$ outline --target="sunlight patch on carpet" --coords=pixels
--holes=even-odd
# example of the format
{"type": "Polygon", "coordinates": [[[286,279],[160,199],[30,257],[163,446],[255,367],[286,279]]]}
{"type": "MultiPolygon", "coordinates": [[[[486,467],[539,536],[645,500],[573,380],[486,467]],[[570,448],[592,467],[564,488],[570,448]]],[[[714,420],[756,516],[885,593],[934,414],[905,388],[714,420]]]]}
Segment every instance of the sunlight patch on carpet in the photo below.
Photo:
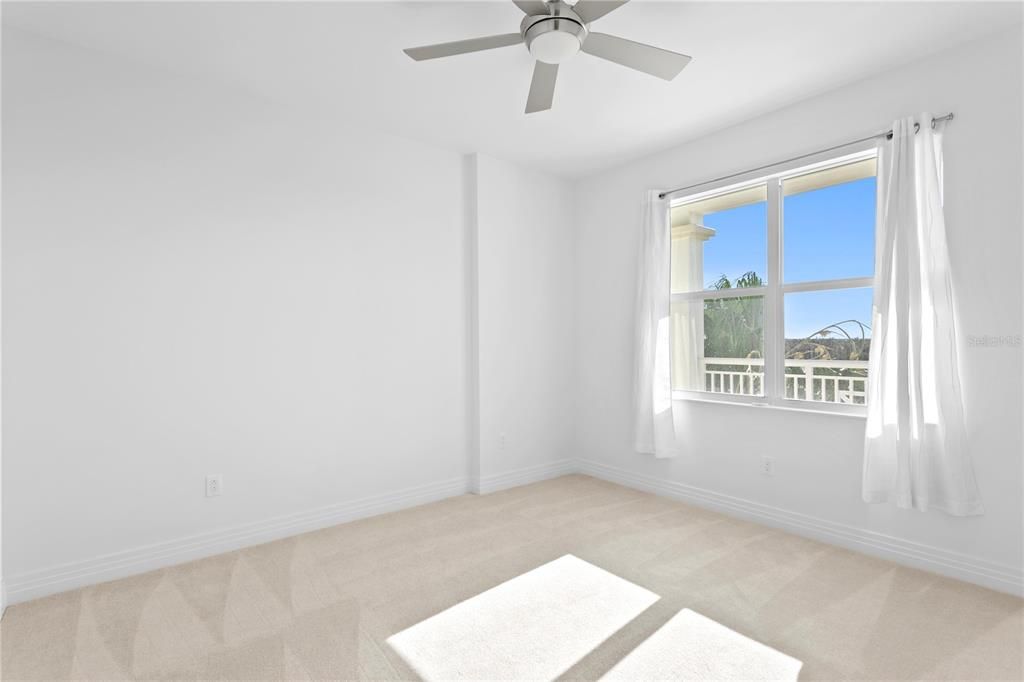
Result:
{"type": "Polygon", "coordinates": [[[687,608],[677,614],[615,665],[602,679],[608,681],[631,680],[764,680],[797,681],[802,662],[734,631],[687,608]]]}
{"type": "Polygon", "coordinates": [[[551,680],[567,670],[659,599],[658,595],[571,555],[565,555],[471,598],[390,637],[388,642],[424,680],[495,679],[551,680]]]}

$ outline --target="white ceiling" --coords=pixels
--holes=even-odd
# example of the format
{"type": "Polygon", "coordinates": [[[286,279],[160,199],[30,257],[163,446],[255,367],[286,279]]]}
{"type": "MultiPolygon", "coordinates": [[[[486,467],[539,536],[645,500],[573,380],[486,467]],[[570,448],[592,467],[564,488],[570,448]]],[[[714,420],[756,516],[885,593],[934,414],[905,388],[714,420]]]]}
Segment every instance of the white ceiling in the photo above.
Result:
{"type": "Polygon", "coordinates": [[[3,3],[3,23],[53,38],[126,56],[175,71],[231,82],[270,98],[323,108],[343,122],[361,124],[465,151],[482,151],[567,176],[583,176],[615,164],[749,118],[1022,21],[1019,3],[943,2],[817,2],[706,3],[634,1],[592,24],[595,29],[690,54],[695,60],[671,84],[580,53],[560,69],[553,111],[523,115],[533,62],[523,45],[416,64],[400,51],[404,47],[516,31],[523,14],[508,0],[490,2],[178,3],[3,3]]]}

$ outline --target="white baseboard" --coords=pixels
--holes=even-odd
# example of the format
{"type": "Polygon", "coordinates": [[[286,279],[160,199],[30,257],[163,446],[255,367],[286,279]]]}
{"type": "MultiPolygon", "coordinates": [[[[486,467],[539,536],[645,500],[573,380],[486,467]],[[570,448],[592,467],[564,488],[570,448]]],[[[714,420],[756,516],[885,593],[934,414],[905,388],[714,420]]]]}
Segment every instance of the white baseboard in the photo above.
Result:
{"type": "Polygon", "coordinates": [[[568,458],[551,462],[517,469],[493,475],[483,476],[480,479],[477,492],[481,494],[485,494],[577,472],[577,461],[568,458]]]}
{"type": "MultiPolygon", "coordinates": [[[[469,492],[467,479],[459,478],[368,498],[332,505],[309,511],[137,548],[10,577],[9,582],[10,590],[3,604],[14,604],[81,587],[129,576],[354,520],[427,503],[469,492]]],[[[574,472],[576,462],[570,458],[515,470],[480,478],[479,492],[487,493],[543,480],[574,472]]]]}
{"type": "Polygon", "coordinates": [[[961,554],[853,527],[835,523],[699,488],[636,473],[588,460],[577,460],[576,471],[600,479],[679,500],[698,506],[888,560],[904,565],[939,574],[1019,596],[1024,596],[1024,572],[1013,567],[984,561],[961,554]]]}
{"type": "Polygon", "coordinates": [[[13,604],[93,584],[104,582],[169,566],[379,514],[407,508],[463,494],[468,490],[467,479],[460,478],[322,507],[317,509],[166,542],[158,543],[19,575],[4,577],[11,590],[4,597],[4,605],[13,604]]]}
{"type": "MultiPolygon", "coordinates": [[[[906,565],[1024,597],[1024,571],[926,545],[823,520],[691,486],[640,474],[588,460],[565,459],[480,478],[479,493],[490,493],[575,472],[660,495],[906,565]]],[[[11,577],[0,580],[0,617],[5,606],[76,588],[129,576],[370,516],[411,507],[467,493],[468,480],[460,478],[338,504],[304,512],[120,552],[11,577]]]]}

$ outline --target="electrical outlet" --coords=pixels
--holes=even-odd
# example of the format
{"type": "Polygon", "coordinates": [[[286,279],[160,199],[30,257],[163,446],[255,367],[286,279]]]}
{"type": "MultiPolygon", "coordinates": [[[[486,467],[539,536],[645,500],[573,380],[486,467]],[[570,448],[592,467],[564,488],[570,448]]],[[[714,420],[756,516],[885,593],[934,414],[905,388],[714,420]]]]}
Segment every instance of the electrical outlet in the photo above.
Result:
{"type": "Polygon", "coordinates": [[[773,476],[775,469],[775,458],[767,456],[763,456],[761,463],[761,471],[764,476],[773,476]]]}
{"type": "Polygon", "coordinates": [[[499,434],[499,449],[504,451],[506,446],[506,434],[503,432],[499,434]]]}
{"type": "Polygon", "coordinates": [[[223,491],[223,478],[222,474],[211,474],[206,476],[206,496],[209,497],[220,496],[223,491]]]}

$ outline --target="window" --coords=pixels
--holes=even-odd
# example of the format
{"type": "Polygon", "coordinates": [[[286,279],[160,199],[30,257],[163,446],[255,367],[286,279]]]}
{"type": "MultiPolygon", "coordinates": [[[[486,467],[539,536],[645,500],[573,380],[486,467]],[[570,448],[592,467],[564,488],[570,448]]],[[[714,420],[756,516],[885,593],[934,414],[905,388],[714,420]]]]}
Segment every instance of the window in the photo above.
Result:
{"type": "Polygon", "coordinates": [[[708,397],[745,402],[779,404],[837,411],[861,411],[866,402],[870,347],[874,255],[876,158],[873,150],[784,171],[737,185],[717,188],[673,201],[670,211],[672,236],[672,382],[677,397],[708,397]]]}

